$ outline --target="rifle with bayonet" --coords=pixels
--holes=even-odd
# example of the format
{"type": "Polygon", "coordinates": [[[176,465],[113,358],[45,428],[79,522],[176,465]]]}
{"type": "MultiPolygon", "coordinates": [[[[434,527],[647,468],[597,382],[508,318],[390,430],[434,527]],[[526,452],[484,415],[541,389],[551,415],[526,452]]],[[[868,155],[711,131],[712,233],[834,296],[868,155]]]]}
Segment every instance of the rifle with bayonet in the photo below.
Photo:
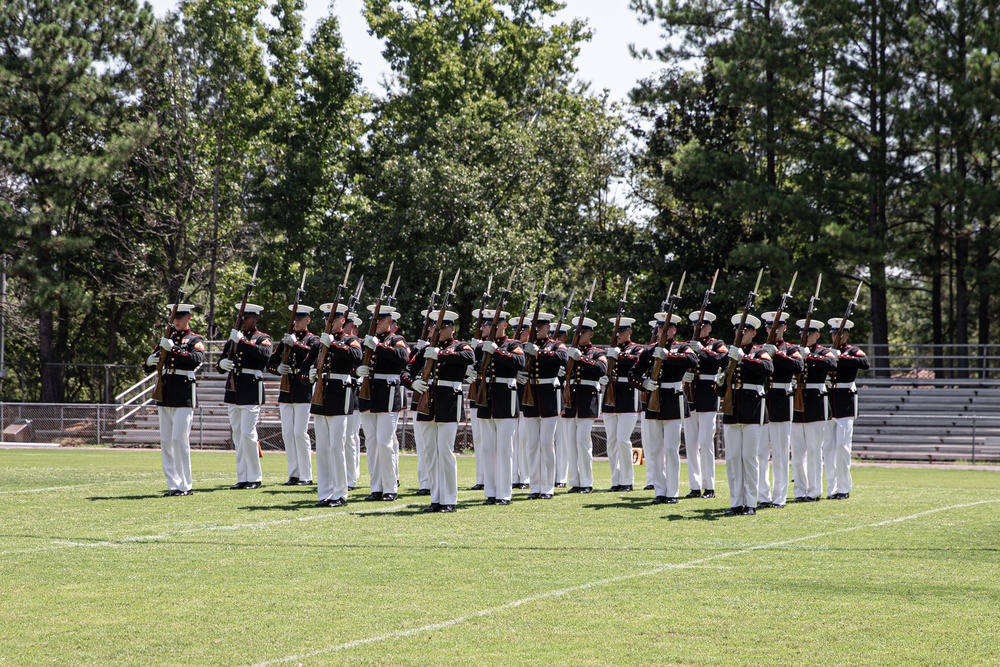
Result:
{"type": "MultiPolygon", "coordinates": [[[[815,310],[815,306],[820,300],[819,295],[822,279],[822,273],[818,277],[815,294],[810,298],[801,338],[800,345],[806,352],[803,356],[808,356],[808,349],[807,345],[810,325],[812,321],[815,310]]],[[[804,396],[806,381],[805,365],[802,372],[796,377],[796,386],[793,401],[793,410],[797,412],[804,412],[805,408],[804,396]]]]}
{"type": "MultiPolygon", "coordinates": [[[[374,337],[376,333],[378,320],[382,309],[382,302],[387,299],[386,293],[394,266],[394,260],[390,265],[385,281],[381,286],[379,296],[375,304],[369,328],[368,336],[374,337]]],[[[369,373],[363,380],[358,394],[359,398],[366,400],[371,400],[372,395],[371,384],[371,374],[369,373]]],[[[366,346],[363,359],[362,365],[370,367],[374,350],[366,346]]],[[[395,287],[398,287],[398,279],[395,287]]]]}
{"type": "Polygon", "coordinates": [[[860,281],[853,299],[849,301],[844,315],[841,321],[840,327],[833,341],[834,349],[839,350],[842,344],[843,333],[845,332],[846,323],[850,316],[860,296],[861,289],[864,283],[860,281]]]}
{"type": "Polygon", "coordinates": [[[437,300],[440,296],[440,290],[443,277],[443,269],[439,272],[439,276],[435,290],[431,294],[427,311],[425,315],[421,333],[419,340],[427,342],[431,323],[430,313],[436,309],[437,300]]]}
{"type": "MultiPolygon", "coordinates": [[[[253,273],[250,280],[245,286],[244,292],[240,307],[233,326],[238,331],[242,331],[246,305],[254,287],[259,266],[259,261],[255,266],[253,273]]],[[[235,392],[237,389],[235,367],[229,371],[227,379],[226,386],[227,391],[235,392]]],[[[227,358],[233,362],[236,353],[237,343],[230,346],[227,358]]]]}
{"type": "MultiPolygon", "coordinates": [[[[287,328],[287,334],[294,335],[295,331],[295,322],[299,304],[301,299],[305,293],[304,287],[306,278],[307,270],[304,268],[300,287],[297,289],[287,328]]],[[[287,393],[291,391],[291,376],[287,374],[281,376],[280,391],[287,393]]],[[[291,346],[284,344],[281,360],[281,365],[287,365],[290,356],[291,346]]]]}
{"type": "MultiPolygon", "coordinates": [[[[758,296],[757,292],[763,273],[763,268],[761,268],[754,288],[748,294],[747,300],[738,326],[736,330],[736,336],[733,345],[736,347],[741,347],[742,340],[744,335],[746,320],[750,312],[754,305],[754,300],[758,296]]],[[[723,413],[727,415],[732,415],[735,407],[734,400],[734,392],[732,382],[732,377],[738,364],[737,360],[731,357],[725,375],[726,391],[723,403],[723,413]]]]}
{"type": "Polygon", "coordinates": [[[520,341],[520,336],[524,328],[524,322],[527,317],[527,312],[529,309],[533,300],[531,295],[534,293],[537,283],[533,283],[528,293],[519,318],[517,327],[515,329],[513,339],[520,341]]]}
{"type": "MultiPolygon", "coordinates": [[[[482,357],[480,370],[476,385],[474,385],[476,391],[474,401],[479,406],[484,407],[488,405],[488,383],[487,373],[492,361],[492,353],[484,352],[482,357]]],[[[507,287],[501,290],[494,313],[490,330],[490,335],[485,339],[491,342],[495,342],[501,312],[510,294],[516,267],[511,273],[507,287]]]]}
{"type": "MultiPolygon", "coordinates": [[[[455,295],[460,269],[457,269],[451,288],[444,294],[434,329],[434,336],[430,346],[435,348],[439,345],[445,312],[451,300],[455,295]]],[[[432,398],[432,392],[429,387],[420,397],[417,407],[417,412],[426,415],[430,415],[432,398]]],[[[436,365],[436,360],[425,358],[421,376],[423,382],[428,383],[436,365]]],[[[440,290],[440,278],[438,288],[440,290]]]]}
{"type": "MultiPolygon", "coordinates": [[[[522,401],[523,405],[534,406],[534,394],[537,393],[537,384],[531,381],[533,367],[536,359],[535,356],[527,355],[525,369],[529,382],[525,384],[522,396],[522,401]]],[[[537,333],[539,314],[546,298],[548,276],[546,275],[542,290],[538,293],[529,335],[529,342],[535,344],[537,337],[537,333]]]]}
{"type": "MultiPolygon", "coordinates": [[[[587,299],[583,303],[581,313],[578,317],[578,324],[576,325],[573,339],[571,347],[576,348],[578,346],[584,319],[588,314],[597,280],[595,276],[587,299]]],[[[568,407],[572,401],[572,391],[573,387],[570,386],[570,381],[575,363],[574,359],[570,358],[567,363],[566,376],[566,384],[563,389],[563,404],[568,407]]],[[[573,385],[578,388],[579,384],[579,377],[573,385]]]]}
{"type": "MultiPolygon", "coordinates": [[[[676,292],[671,295],[668,289],[668,296],[665,302],[666,306],[664,323],[661,327],[657,343],[657,347],[666,349],[667,340],[667,332],[671,325],[671,320],[686,278],[686,270],[682,275],[676,292]]],[[[652,368],[650,378],[656,386],[649,393],[647,404],[647,409],[654,413],[660,413],[661,397],[660,377],[662,369],[663,359],[657,357],[652,368]]],[[[671,282],[670,289],[674,286],[671,282]]]]}
{"type": "MultiPolygon", "coordinates": [[[[328,346],[320,345],[316,361],[317,380],[313,391],[312,404],[321,406],[324,404],[325,384],[322,376],[328,351],[328,346]]],[[[349,261],[343,281],[338,287],[330,310],[325,321],[324,332],[329,335],[333,333],[332,329],[336,318],[339,304],[344,291],[347,287],[348,280],[353,262],[349,261]]],[[[359,295],[363,283],[363,279],[359,282],[358,289],[359,295]]],[[[347,315],[347,311],[345,311],[345,322],[347,315]]]]}
{"type": "MultiPolygon", "coordinates": [[[[617,384],[616,358],[609,358],[607,371],[608,385],[604,400],[604,405],[610,407],[616,407],[616,382],[617,384]]],[[[621,317],[627,304],[627,296],[631,278],[627,278],[622,297],[619,301],[618,307],[611,339],[611,347],[618,347],[618,340],[621,317]]]]}
{"type": "MultiPolygon", "coordinates": [[[[190,273],[190,268],[185,278],[184,282],[176,294],[167,325],[163,338],[170,338],[173,330],[173,323],[176,318],[179,305],[186,295],[190,273]]],[[[163,368],[167,355],[166,349],[161,348],[156,369],[156,383],[151,398],[153,401],[160,402],[163,400],[163,368]]]]}
{"type": "Polygon", "coordinates": [[[787,292],[783,294],[777,310],[775,311],[773,323],[770,331],[765,343],[773,346],[777,338],[777,330],[781,323],[781,318],[787,303],[792,297],[792,293],[797,277],[797,270],[793,276],[787,292]]]}
{"type": "MultiPolygon", "coordinates": [[[[713,277],[711,285],[704,295],[703,300],[695,326],[693,335],[693,339],[697,340],[701,333],[704,323],[705,314],[711,298],[715,294],[714,290],[719,272],[718,268],[713,277]]],[[[695,401],[694,386],[690,383],[683,383],[683,388],[687,402],[693,405],[695,401]]]]}

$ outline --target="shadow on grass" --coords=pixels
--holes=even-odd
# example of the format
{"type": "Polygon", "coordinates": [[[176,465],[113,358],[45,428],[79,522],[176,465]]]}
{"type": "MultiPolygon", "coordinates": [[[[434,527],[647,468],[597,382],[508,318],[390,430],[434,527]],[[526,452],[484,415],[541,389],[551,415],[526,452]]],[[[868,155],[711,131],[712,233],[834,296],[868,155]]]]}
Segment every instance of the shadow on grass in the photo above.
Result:
{"type": "MultiPolygon", "coordinates": [[[[154,493],[107,496],[92,496],[85,498],[90,501],[129,500],[145,500],[163,498],[167,499],[180,498],[189,498],[192,496],[175,496],[173,497],[165,495],[165,491],[152,492],[154,493]]],[[[192,495],[196,495],[221,491],[231,491],[228,485],[212,487],[195,487],[192,491],[192,495]]]]}
{"type": "Polygon", "coordinates": [[[690,509],[687,515],[675,514],[666,515],[662,518],[668,521],[690,520],[701,521],[715,521],[724,518],[725,508],[704,508],[691,511],[690,509]]]}

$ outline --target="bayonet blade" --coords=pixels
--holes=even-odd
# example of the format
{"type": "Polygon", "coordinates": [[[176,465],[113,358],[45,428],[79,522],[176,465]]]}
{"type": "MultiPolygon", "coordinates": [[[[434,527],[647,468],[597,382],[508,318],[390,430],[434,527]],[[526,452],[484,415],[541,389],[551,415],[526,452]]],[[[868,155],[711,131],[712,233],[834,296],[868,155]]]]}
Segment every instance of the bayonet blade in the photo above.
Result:
{"type": "Polygon", "coordinates": [[[252,276],[250,281],[253,285],[255,282],[257,276],[259,265],[259,260],[258,260],[253,271],[252,276]]]}
{"type": "Polygon", "coordinates": [[[763,267],[759,270],[758,276],[753,292],[755,295],[758,293],[759,287],[762,277],[763,271],[763,267]]]}
{"type": "Polygon", "coordinates": [[[575,286],[572,290],[565,307],[564,308],[565,311],[568,311],[570,308],[575,296],[575,286]]]}
{"type": "Polygon", "coordinates": [[[391,296],[390,298],[391,300],[395,300],[399,285],[401,276],[397,276],[396,282],[391,296]]]}
{"type": "MultiPolygon", "coordinates": [[[[342,285],[346,289],[349,276],[351,271],[352,265],[352,260],[349,260],[342,285]]],[[[364,278],[362,275],[362,280],[359,284],[363,283],[364,278]]]]}
{"type": "Polygon", "coordinates": [[[493,274],[491,273],[489,277],[488,284],[488,285],[484,293],[485,295],[489,295],[491,291],[492,287],[493,278],[493,274]]]}
{"type": "Polygon", "coordinates": [[[588,297],[587,301],[590,302],[592,301],[592,297],[596,287],[597,278],[595,277],[593,280],[591,288],[588,297]]]}
{"type": "Polygon", "coordinates": [[[627,297],[631,279],[631,276],[629,276],[626,281],[623,293],[622,300],[623,302],[627,302],[627,297]]]}
{"type": "Polygon", "coordinates": [[[511,272],[507,286],[505,291],[509,293],[510,292],[512,287],[513,281],[516,271],[516,267],[514,267],[511,271],[511,272]]]}
{"type": "Polygon", "coordinates": [[[541,296],[546,296],[547,294],[547,287],[549,278],[547,273],[546,273],[544,281],[542,290],[540,293],[541,296]]]}
{"type": "Polygon", "coordinates": [[[798,271],[795,271],[793,275],[792,279],[787,292],[786,293],[787,296],[791,298],[793,290],[797,277],[798,271]]]}
{"type": "Polygon", "coordinates": [[[711,286],[709,290],[713,295],[715,289],[716,283],[720,270],[721,269],[717,269],[713,277],[712,281],[711,286]]]}
{"type": "Polygon", "coordinates": [[[679,298],[686,278],[686,270],[682,274],[676,293],[674,295],[674,299],[679,298]]]}
{"type": "Polygon", "coordinates": [[[435,287],[434,293],[436,294],[440,293],[440,290],[443,277],[443,270],[444,269],[440,270],[436,288],[435,287]]]}
{"type": "Polygon", "coordinates": [[[857,288],[856,292],[852,301],[852,303],[856,304],[860,296],[860,294],[863,284],[863,280],[861,280],[857,288]]]}
{"type": "Polygon", "coordinates": [[[384,287],[388,287],[394,267],[394,259],[390,264],[390,266],[383,284],[384,287]]]}
{"type": "Polygon", "coordinates": [[[457,269],[454,277],[453,282],[449,291],[450,294],[454,294],[457,286],[458,278],[459,280],[460,269],[457,269]]]}
{"type": "Polygon", "coordinates": [[[307,270],[308,269],[304,269],[303,271],[300,288],[299,287],[299,292],[304,293],[304,288],[306,280],[307,270]]]}
{"type": "Polygon", "coordinates": [[[664,302],[662,303],[667,304],[670,300],[673,293],[673,288],[674,284],[673,281],[671,281],[668,288],[668,293],[664,302]]]}
{"type": "Polygon", "coordinates": [[[817,280],[816,290],[815,293],[814,298],[818,299],[819,297],[820,290],[822,279],[822,273],[820,273],[817,280]]]}
{"type": "Polygon", "coordinates": [[[186,294],[189,288],[189,280],[190,276],[191,270],[190,266],[186,273],[184,281],[180,289],[180,291],[186,294]]]}

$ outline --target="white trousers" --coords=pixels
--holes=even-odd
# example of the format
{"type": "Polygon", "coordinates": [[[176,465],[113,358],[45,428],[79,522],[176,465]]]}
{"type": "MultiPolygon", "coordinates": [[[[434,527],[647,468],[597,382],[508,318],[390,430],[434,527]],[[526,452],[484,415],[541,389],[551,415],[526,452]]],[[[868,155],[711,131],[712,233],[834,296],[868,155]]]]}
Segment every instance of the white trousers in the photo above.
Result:
{"type": "Polygon", "coordinates": [[[822,492],[822,446],[827,420],[805,423],[793,423],[791,431],[791,449],[792,471],[794,482],[794,497],[799,498],[805,497],[818,498],[822,492]]]}
{"type": "Polygon", "coordinates": [[[315,415],[314,424],[316,436],[316,477],[318,500],[347,498],[348,486],[346,456],[348,416],[327,416],[315,415]]]}
{"type": "Polygon", "coordinates": [[[611,486],[630,486],[634,484],[634,471],[632,463],[632,449],[631,436],[639,416],[639,413],[613,413],[605,412],[603,416],[606,433],[608,460],[611,473],[611,486]]]}
{"type": "Polygon", "coordinates": [[[595,418],[573,418],[567,426],[568,434],[567,440],[569,464],[568,483],[569,487],[593,487],[593,454],[592,429],[595,418]]]}
{"type": "Polygon", "coordinates": [[[279,403],[279,410],[289,478],[295,477],[301,480],[313,480],[312,469],[311,446],[308,433],[311,403],[279,403]]]}
{"type": "Polygon", "coordinates": [[[759,481],[758,450],[763,430],[762,424],[724,424],[723,433],[725,440],[725,458],[728,483],[730,488],[731,507],[757,507],[757,489],[759,481]]]}
{"type": "Polygon", "coordinates": [[[345,449],[348,488],[356,488],[358,485],[358,480],[360,476],[360,412],[356,410],[348,416],[347,427],[347,443],[345,449]]]}
{"type": "Polygon", "coordinates": [[[530,493],[549,494],[554,493],[556,450],[556,431],[560,418],[556,417],[539,418],[535,417],[522,417],[520,427],[523,438],[522,445],[526,451],[529,462],[530,493]]]}
{"type": "Polygon", "coordinates": [[[193,484],[190,459],[190,431],[193,419],[193,408],[177,407],[160,407],[158,411],[161,441],[161,452],[162,466],[166,479],[168,490],[177,490],[186,491],[191,490],[193,484]]]}
{"type": "Polygon", "coordinates": [[[486,497],[501,500],[510,500],[512,493],[513,454],[518,419],[479,419],[482,442],[484,470],[484,492],[486,497]]]}
{"type": "Polygon", "coordinates": [[[484,485],[484,463],[482,459],[481,434],[481,424],[476,412],[476,407],[473,402],[470,409],[469,419],[473,443],[473,447],[476,469],[476,485],[484,485]]]}
{"type": "Polygon", "coordinates": [[[528,462],[526,440],[524,433],[524,421],[525,419],[522,415],[518,420],[517,434],[515,438],[514,446],[513,467],[512,479],[513,483],[530,483],[530,465],[528,462]]]}
{"type": "Polygon", "coordinates": [[[758,458],[759,475],[758,492],[758,502],[771,502],[782,505],[786,504],[787,500],[789,477],[789,457],[792,422],[770,422],[764,426],[765,432],[761,439],[758,458]],[[769,455],[771,460],[773,486],[770,484],[767,465],[769,455]]]}
{"type": "Polygon", "coordinates": [[[654,488],[654,495],[670,498],[677,498],[679,494],[680,474],[680,462],[679,451],[682,425],[680,420],[664,420],[650,419],[646,421],[649,439],[644,442],[644,456],[647,469],[647,476],[653,477],[650,481],[654,488]]]}
{"type": "Polygon", "coordinates": [[[236,453],[237,482],[262,482],[262,472],[258,448],[257,424],[260,410],[260,405],[238,405],[226,404],[236,453]]]}
{"type": "Polygon", "coordinates": [[[454,452],[458,428],[458,423],[440,423],[433,421],[427,422],[415,422],[415,431],[420,432],[420,437],[425,449],[425,457],[428,465],[429,485],[431,492],[431,502],[443,505],[457,505],[458,491],[457,463],[454,452]]]}
{"type": "Polygon", "coordinates": [[[690,416],[683,420],[684,434],[690,486],[691,490],[715,490],[715,458],[714,443],[717,425],[717,411],[710,412],[692,412],[690,416]]]}
{"type": "Polygon", "coordinates": [[[369,411],[361,413],[361,422],[364,429],[371,491],[395,494],[397,490],[398,464],[394,449],[394,440],[396,424],[399,416],[398,412],[375,413],[369,411]]]}
{"type": "Polygon", "coordinates": [[[651,437],[649,432],[647,420],[645,413],[640,414],[640,426],[641,440],[643,444],[643,450],[644,464],[646,468],[646,481],[645,486],[649,486],[653,485],[654,473],[648,462],[644,462],[648,453],[646,449],[646,444],[650,441],[651,437]]]}
{"type": "Polygon", "coordinates": [[[432,490],[432,482],[427,449],[423,436],[424,432],[422,425],[429,422],[418,422],[416,419],[416,411],[413,414],[413,431],[415,448],[417,459],[417,466],[418,488],[422,490],[432,490]]]}
{"type": "Polygon", "coordinates": [[[555,467],[555,482],[565,484],[568,478],[570,449],[573,445],[571,439],[572,423],[571,419],[561,417],[556,417],[558,420],[556,428],[555,467]]]}
{"type": "Polygon", "coordinates": [[[854,423],[855,417],[834,418],[828,422],[824,436],[823,451],[823,460],[826,473],[827,493],[831,495],[839,493],[850,493],[852,486],[852,479],[850,471],[854,423]]]}

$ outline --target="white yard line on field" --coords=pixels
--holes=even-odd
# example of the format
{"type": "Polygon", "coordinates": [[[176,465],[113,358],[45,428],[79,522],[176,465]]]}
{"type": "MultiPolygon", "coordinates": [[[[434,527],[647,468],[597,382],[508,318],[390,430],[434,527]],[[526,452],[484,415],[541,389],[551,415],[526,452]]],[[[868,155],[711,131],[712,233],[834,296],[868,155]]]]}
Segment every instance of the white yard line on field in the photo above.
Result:
{"type": "Polygon", "coordinates": [[[560,597],[572,593],[636,578],[659,574],[664,572],[695,567],[717,560],[815,539],[868,528],[875,528],[920,518],[932,514],[981,505],[1000,502],[999,499],[980,501],[927,510],[910,515],[873,523],[868,523],[791,539],[753,546],[696,559],[680,564],[665,564],[646,570],[593,581],[571,587],[549,591],[467,614],[451,619],[414,628],[399,630],[370,637],[362,638],[316,650],[273,659],[258,663],[252,667],[263,667],[301,660],[363,646],[444,629],[472,620],[496,614],[538,601],[560,597]]]}

